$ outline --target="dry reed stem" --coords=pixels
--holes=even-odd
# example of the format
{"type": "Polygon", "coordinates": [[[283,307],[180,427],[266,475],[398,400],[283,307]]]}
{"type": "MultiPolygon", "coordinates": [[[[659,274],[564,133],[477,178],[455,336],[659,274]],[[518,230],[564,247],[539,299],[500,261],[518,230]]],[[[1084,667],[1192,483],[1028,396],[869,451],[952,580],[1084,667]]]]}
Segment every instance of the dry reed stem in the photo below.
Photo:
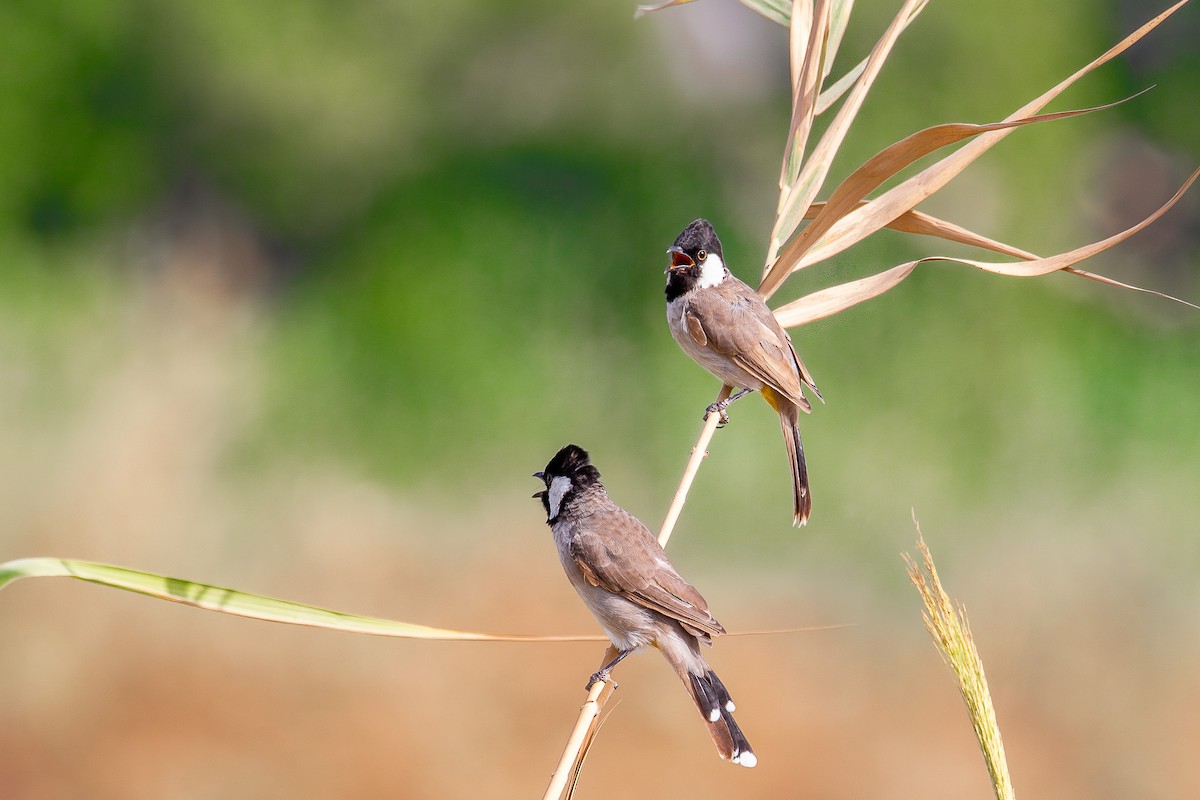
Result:
{"type": "Polygon", "coordinates": [[[1002,741],[982,662],[972,637],[965,609],[961,603],[954,603],[942,587],[932,556],[924,541],[914,514],[914,523],[917,528],[917,545],[923,558],[920,566],[909,554],[903,554],[911,581],[916,587],[924,604],[923,619],[943,659],[955,673],[991,779],[997,800],[1015,800],[1002,741]]]}
{"type": "MultiPolygon", "coordinates": [[[[678,487],[658,535],[658,543],[665,549],[685,502],[692,483],[703,460],[707,455],[707,447],[720,422],[721,413],[711,412],[705,415],[705,423],[699,438],[693,449],[678,487]]],[[[732,387],[724,385],[718,395],[714,403],[723,402],[731,393],[732,387]]]]}
{"type": "MultiPolygon", "coordinates": [[[[585,747],[594,734],[601,710],[616,688],[616,684],[610,681],[599,680],[590,685],[587,696],[558,763],[543,796],[543,800],[556,800],[562,796],[576,771],[575,766],[582,756],[585,747]]],[[[601,663],[601,667],[616,655],[616,649],[610,645],[601,663]]]]}

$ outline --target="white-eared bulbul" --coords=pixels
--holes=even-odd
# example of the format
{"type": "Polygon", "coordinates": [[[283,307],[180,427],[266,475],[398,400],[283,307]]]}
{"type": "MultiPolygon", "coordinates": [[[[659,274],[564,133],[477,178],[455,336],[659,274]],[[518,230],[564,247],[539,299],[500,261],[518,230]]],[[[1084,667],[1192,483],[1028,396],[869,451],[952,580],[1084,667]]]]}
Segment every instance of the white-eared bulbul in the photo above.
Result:
{"type": "Polygon", "coordinates": [[[542,500],[566,576],[611,640],[618,654],[588,681],[607,680],[610,670],[629,654],[649,645],[658,648],[678,675],[699,710],[721,757],[746,767],[755,767],[757,759],[731,713],[736,709],[726,689],[701,655],[700,645],[711,646],[712,639],[726,631],[712,615],[703,597],[677,573],[649,528],[610,499],[587,453],[576,445],[567,445],[553,457],[543,472],[534,473],[547,487],[533,496],[542,500]]]}
{"type": "Polygon", "coordinates": [[[791,340],[761,296],[756,291],[730,273],[724,261],[721,243],[709,221],[697,219],[686,227],[667,251],[670,257],[666,283],[667,316],[671,333],[685,353],[725,383],[740,390],[709,410],[719,410],[725,423],[725,407],[750,391],[759,391],[779,416],[793,478],[794,525],[804,525],[812,508],[806,466],[798,422],[800,411],[811,412],[811,406],[801,387],[807,387],[819,398],[813,379],[795,352],[791,340]]]}

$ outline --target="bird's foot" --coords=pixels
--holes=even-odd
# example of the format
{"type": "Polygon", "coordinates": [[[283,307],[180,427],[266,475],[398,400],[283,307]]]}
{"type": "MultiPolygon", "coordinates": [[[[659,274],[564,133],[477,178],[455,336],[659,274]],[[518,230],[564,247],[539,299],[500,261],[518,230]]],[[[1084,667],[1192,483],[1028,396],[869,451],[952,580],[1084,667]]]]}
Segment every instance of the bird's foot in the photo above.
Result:
{"type": "Polygon", "coordinates": [[[713,403],[708,406],[704,418],[707,419],[708,415],[715,413],[719,413],[719,419],[718,428],[723,427],[729,423],[730,419],[726,411],[729,401],[728,400],[718,403],[713,403]]]}
{"type": "Polygon", "coordinates": [[[729,423],[730,419],[726,411],[729,405],[752,391],[749,389],[740,389],[721,401],[710,404],[706,410],[705,419],[710,413],[718,412],[720,416],[718,427],[723,427],[729,423]]]}
{"type": "Polygon", "coordinates": [[[590,676],[585,686],[585,690],[589,690],[596,682],[608,682],[612,679],[610,674],[611,670],[607,669],[601,669],[590,676]]]}

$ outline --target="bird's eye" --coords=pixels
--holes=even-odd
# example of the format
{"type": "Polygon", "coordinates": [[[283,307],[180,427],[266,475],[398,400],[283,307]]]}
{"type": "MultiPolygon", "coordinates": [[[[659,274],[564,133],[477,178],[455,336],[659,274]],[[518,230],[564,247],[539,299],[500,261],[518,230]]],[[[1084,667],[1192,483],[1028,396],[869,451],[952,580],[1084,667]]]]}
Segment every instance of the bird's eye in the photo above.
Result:
{"type": "Polygon", "coordinates": [[[697,261],[702,262],[706,260],[708,253],[705,249],[700,249],[697,253],[697,261]]]}

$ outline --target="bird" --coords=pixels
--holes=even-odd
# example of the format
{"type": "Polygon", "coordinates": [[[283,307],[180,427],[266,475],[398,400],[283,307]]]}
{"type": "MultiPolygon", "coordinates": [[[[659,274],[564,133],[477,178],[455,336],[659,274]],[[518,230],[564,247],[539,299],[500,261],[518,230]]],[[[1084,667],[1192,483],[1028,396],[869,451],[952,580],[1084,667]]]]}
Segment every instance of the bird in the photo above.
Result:
{"type": "Polygon", "coordinates": [[[546,487],[532,496],[541,500],[567,578],[610,639],[616,655],[589,679],[588,686],[610,677],[611,670],[627,656],[650,645],[658,649],[680,678],[703,718],[720,757],[745,767],[755,767],[758,759],[732,715],[736,707],[727,690],[701,654],[700,645],[711,646],[713,638],[726,632],[697,590],[681,577],[650,530],[639,519],[611,501],[586,450],[570,443],[558,451],[543,470],[534,474],[546,487]]]}
{"type": "Polygon", "coordinates": [[[726,407],[749,392],[758,391],[778,414],[792,475],[794,526],[803,526],[810,516],[811,502],[807,469],[799,428],[799,412],[811,413],[811,404],[804,394],[805,387],[821,400],[812,376],[797,355],[790,338],[760,294],[731,273],[725,263],[721,243],[712,225],[705,218],[691,221],[667,251],[670,259],[666,269],[666,312],[671,335],[685,353],[727,385],[739,390],[723,401],[709,406],[706,413],[719,412],[722,425],[728,422],[726,407]]]}

